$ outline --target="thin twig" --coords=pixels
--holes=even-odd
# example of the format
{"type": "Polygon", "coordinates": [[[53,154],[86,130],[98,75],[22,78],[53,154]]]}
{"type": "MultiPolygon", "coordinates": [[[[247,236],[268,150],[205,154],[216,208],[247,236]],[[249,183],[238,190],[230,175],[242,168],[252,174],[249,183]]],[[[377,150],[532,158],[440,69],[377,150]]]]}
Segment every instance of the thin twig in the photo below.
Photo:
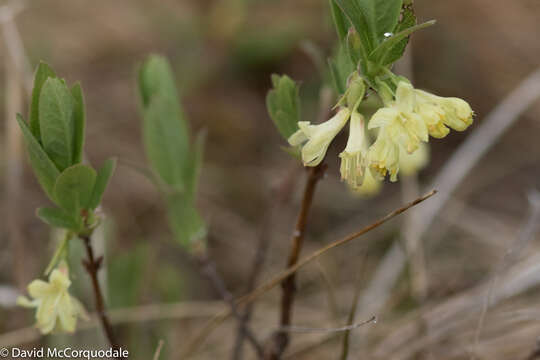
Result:
{"type": "MultiPolygon", "coordinates": [[[[290,199],[293,190],[296,183],[298,169],[300,169],[295,162],[293,168],[289,171],[287,171],[287,175],[282,182],[271,193],[269,201],[270,205],[262,218],[258,233],[258,238],[256,251],[247,282],[246,294],[252,292],[255,288],[262,269],[267,257],[268,248],[270,243],[270,231],[277,210],[290,199]]],[[[232,360],[243,360],[243,347],[245,336],[245,329],[251,318],[254,307],[254,303],[250,303],[245,308],[237,328],[237,334],[232,354],[232,360]]]]}
{"type": "Polygon", "coordinates": [[[82,235],[79,237],[83,240],[87,254],[87,259],[83,261],[84,266],[90,276],[95,297],[95,302],[96,310],[102,325],[105,334],[112,348],[116,349],[120,348],[114,335],[110,321],[107,314],[103,297],[98,278],[98,272],[101,266],[104,257],[95,258],[91,240],[89,235],[82,235]]]}
{"type": "MultiPolygon", "coordinates": [[[[319,97],[320,97],[318,118],[318,122],[323,122],[327,117],[330,111],[333,98],[333,93],[329,87],[323,86],[320,91],[319,97]]],[[[282,325],[290,317],[289,313],[293,303],[294,295],[290,295],[295,292],[290,290],[291,286],[287,285],[290,289],[286,291],[288,295],[284,295],[282,302],[281,321],[282,325]],[[289,307],[289,311],[285,309],[289,307]]],[[[241,360],[242,356],[242,348],[243,334],[240,332],[233,352],[233,360],[241,360]]],[[[278,345],[278,348],[283,346],[283,351],[286,346],[288,336],[279,336],[277,333],[273,338],[282,344],[285,339],[285,345],[278,345]]],[[[250,305],[246,310],[246,314],[245,316],[247,322],[251,315],[252,308],[250,305]]],[[[324,165],[320,165],[310,170],[312,175],[316,169],[318,172],[321,168],[324,173],[324,165]]],[[[253,290],[255,285],[255,281],[258,274],[257,272],[252,280],[249,291],[253,290]]],[[[296,243],[293,239],[293,244],[300,244],[300,251],[303,235],[300,235],[296,243]]],[[[265,255],[267,244],[261,249],[265,251],[258,255],[265,255]]],[[[262,264],[256,266],[259,273],[262,267],[262,264]]],[[[294,277],[289,281],[294,285],[294,277]]],[[[318,180],[316,180],[313,185],[313,191],[316,184],[318,180]]],[[[312,199],[309,199],[310,204],[312,199]]],[[[302,205],[305,205],[304,200],[302,205]]],[[[290,257],[289,261],[291,261],[290,257]]],[[[306,215],[307,217],[307,210],[306,215]]]]}
{"type": "MultiPolygon", "coordinates": [[[[516,122],[521,114],[540,98],[540,67],[530,74],[500,103],[485,117],[480,125],[469,135],[465,141],[454,153],[438,173],[430,187],[435,187],[440,191],[440,195],[435,199],[416,211],[415,216],[415,229],[418,239],[422,238],[434,220],[450,199],[452,195],[463,181],[467,175],[510,126],[516,122]]],[[[362,305],[370,304],[369,313],[376,313],[382,304],[386,303],[388,291],[381,292],[380,277],[384,277],[386,289],[392,288],[406,264],[406,256],[399,243],[394,243],[383,259],[381,264],[360,301],[362,305]],[[376,304],[372,302],[376,298],[376,304]]]]}
{"type": "Polygon", "coordinates": [[[286,326],[280,327],[279,331],[293,333],[291,332],[302,333],[326,333],[341,332],[350,331],[371,323],[376,323],[377,321],[376,315],[365,321],[358,323],[341,327],[333,328],[312,328],[308,327],[286,326]]]}
{"type": "MultiPolygon", "coordinates": [[[[296,272],[301,268],[310,263],[328,251],[341,246],[353,240],[378,227],[388,221],[431,197],[438,192],[434,190],[427,194],[392,212],[380,219],[358,231],[351,234],[341,239],[331,243],[303,258],[294,265],[283,271],[250,293],[240,298],[236,301],[238,305],[245,305],[254,301],[264,294],[278,285],[285,279],[296,272]]],[[[184,359],[194,354],[207,336],[215,329],[232,313],[228,310],[218,314],[208,321],[202,329],[194,336],[181,353],[180,358],[184,359]]]]}
{"type": "Polygon", "coordinates": [[[159,360],[159,359],[163,345],[164,345],[164,342],[161,338],[158,343],[158,345],[154,354],[153,359],[154,360],[159,360]]]}
{"type": "Polygon", "coordinates": [[[207,255],[201,255],[197,259],[203,273],[211,282],[216,290],[226,303],[230,305],[231,312],[241,326],[243,325],[243,331],[246,337],[260,358],[263,356],[263,348],[255,336],[246,323],[242,322],[242,317],[238,310],[237,306],[232,295],[228,290],[223,280],[218,273],[214,263],[210,259],[207,255]]]}
{"type": "MultiPolygon", "coordinates": [[[[309,175],[307,179],[302,199],[302,203],[295,228],[292,238],[292,244],[287,263],[287,269],[297,264],[301,251],[309,213],[313,200],[317,183],[323,176],[327,165],[321,164],[317,166],[309,169],[309,175]]],[[[280,328],[288,327],[291,323],[293,312],[293,306],[296,290],[295,277],[295,273],[290,274],[282,283],[282,294],[280,310],[280,328]]],[[[267,360],[275,360],[280,359],[289,342],[289,333],[279,330],[272,335],[271,343],[268,347],[264,358],[267,360]]]]}

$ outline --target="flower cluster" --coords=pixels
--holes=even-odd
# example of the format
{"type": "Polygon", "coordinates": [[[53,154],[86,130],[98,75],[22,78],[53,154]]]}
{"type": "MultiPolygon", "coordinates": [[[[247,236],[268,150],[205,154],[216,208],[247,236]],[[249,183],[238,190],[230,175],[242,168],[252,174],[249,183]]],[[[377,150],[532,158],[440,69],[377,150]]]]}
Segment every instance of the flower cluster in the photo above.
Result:
{"type": "Polygon", "coordinates": [[[17,304],[24,307],[36,308],[36,325],[42,334],[46,334],[53,331],[64,332],[74,332],[78,317],[87,318],[87,315],[81,303],[69,294],[68,289],[71,284],[68,273],[68,269],[65,263],[61,263],[59,267],[51,272],[48,282],[37,279],[32,281],[28,286],[28,293],[33,299],[31,300],[23,296],[17,298],[17,304]]]}
{"type": "Polygon", "coordinates": [[[302,158],[305,166],[316,166],[322,161],[331,142],[350,119],[349,138],[345,149],[339,156],[341,160],[341,177],[353,190],[361,190],[367,172],[372,178],[370,182],[383,180],[388,174],[391,181],[396,181],[401,166],[406,174],[424,166],[427,161],[427,147],[424,143],[428,142],[429,136],[436,138],[443,138],[450,132],[449,128],[459,131],[464,130],[473,123],[473,112],[468,103],[461,99],[440,97],[414,88],[407,80],[400,80],[392,97],[385,102],[385,106],[377,110],[368,123],[367,128],[377,132],[375,141],[371,144],[366,130],[365,119],[355,105],[352,109],[345,107],[340,108],[336,115],[329,120],[319,125],[313,125],[308,122],[299,122],[299,130],[288,139],[292,146],[302,145],[302,158]]]}

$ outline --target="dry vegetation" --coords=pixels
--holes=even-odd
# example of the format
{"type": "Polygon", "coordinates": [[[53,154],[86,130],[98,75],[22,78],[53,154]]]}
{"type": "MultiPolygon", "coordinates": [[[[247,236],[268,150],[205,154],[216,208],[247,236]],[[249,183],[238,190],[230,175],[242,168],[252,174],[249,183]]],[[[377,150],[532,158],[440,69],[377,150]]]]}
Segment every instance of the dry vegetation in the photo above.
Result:
{"type": "MultiPolygon", "coordinates": [[[[87,156],[98,164],[111,155],[117,155],[121,162],[105,197],[104,208],[110,219],[105,232],[109,299],[119,338],[137,358],[151,358],[159,339],[164,339],[162,358],[175,358],[188,336],[199,330],[206,320],[222,308],[220,300],[184,253],[172,247],[161,201],[151,183],[136,169],[144,164],[134,76],[135,66],[150,52],[162,53],[171,59],[192,127],[208,129],[208,137],[199,204],[210,226],[210,252],[232,293],[243,296],[260,236],[266,236],[270,242],[260,282],[283,269],[305,177],[304,171],[279,148],[281,140],[268,118],[264,102],[271,72],[288,73],[301,82],[306,101],[305,115],[315,117],[320,75],[305,47],[308,39],[328,55],[334,34],[325,1],[248,1],[242,15],[242,0],[126,1],[45,0],[28,4],[16,19],[31,67],[43,58],[71,81],[80,80],[85,89],[88,113],[87,156]]],[[[533,102],[498,139],[488,139],[489,150],[464,177],[420,237],[425,264],[418,263],[418,251],[408,253],[412,266],[400,267],[407,241],[418,237],[423,219],[432,214],[426,204],[353,242],[326,255],[300,271],[294,325],[322,328],[345,325],[353,301],[355,286],[359,282],[360,298],[356,321],[364,321],[376,314],[378,321],[351,332],[350,359],[469,359],[474,352],[479,359],[532,359],[540,332],[540,247],[538,233],[540,202],[537,192],[540,175],[540,104],[533,102]]],[[[432,141],[432,161],[417,179],[386,185],[378,198],[364,199],[353,196],[339,181],[338,166],[331,155],[327,175],[318,186],[302,253],[306,254],[370,223],[430,187],[439,188],[438,175],[458,148],[487,122],[490,111],[540,65],[540,43],[537,36],[540,7],[538,0],[488,0],[415,1],[419,19],[438,19],[437,26],[413,36],[412,69],[417,86],[445,95],[458,94],[474,107],[477,120],[467,133],[450,135],[445,142],[432,141]]],[[[14,332],[31,324],[30,313],[13,307],[12,289],[20,289],[45,267],[51,247],[46,227],[33,214],[46,200],[26,165],[13,183],[9,158],[20,156],[10,142],[9,117],[3,117],[2,218],[9,221],[2,227],[0,261],[0,334],[0,346],[75,343],[80,345],[103,344],[92,323],[83,324],[75,338],[56,336],[39,338],[32,329],[14,332]],[[16,196],[9,195],[17,184],[21,186],[16,196]]],[[[286,359],[339,359],[343,333],[295,333],[286,359]]],[[[234,345],[236,324],[230,319],[210,335],[196,359],[226,359],[234,345]]],[[[275,289],[257,301],[251,328],[263,339],[276,330],[279,293],[275,289]]],[[[0,73],[0,84],[8,84],[13,65],[3,39],[0,63],[10,70],[0,73]]],[[[10,88],[0,85],[2,115],[10,112],[10,88]]],[[[540,94],[538,74],[527,91],[540,94]]],[[[511,122],[508,111],[502,117],[511,122]]]]}

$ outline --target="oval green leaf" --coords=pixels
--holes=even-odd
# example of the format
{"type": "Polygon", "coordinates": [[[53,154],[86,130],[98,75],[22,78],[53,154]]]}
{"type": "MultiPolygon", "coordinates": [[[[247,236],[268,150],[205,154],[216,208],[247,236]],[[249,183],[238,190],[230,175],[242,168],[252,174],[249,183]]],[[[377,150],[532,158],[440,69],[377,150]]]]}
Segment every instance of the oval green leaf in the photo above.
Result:
{"type": "Polygon", "coordinates": [[[96,174],[95,170],[88,166],[82,164],[78,164],[70,167],[63,171],[58,178],[55,185],[55,197],[58,204],[60,206],[69,213],[79,215],[80,209],[88,209],[88,205],[90,201],[96,180],[96,174]]]}

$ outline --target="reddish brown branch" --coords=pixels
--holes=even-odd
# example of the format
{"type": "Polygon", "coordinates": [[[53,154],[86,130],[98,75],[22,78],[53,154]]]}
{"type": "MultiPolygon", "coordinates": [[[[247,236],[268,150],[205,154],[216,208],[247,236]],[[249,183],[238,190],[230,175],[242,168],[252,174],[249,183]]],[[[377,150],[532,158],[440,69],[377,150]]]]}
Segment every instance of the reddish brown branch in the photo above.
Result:
{"type": "Polygon", "coordinates": [[[93,290],[95,297],[95,303],[96,311],[107,339],[113,349],[118,349],[119,346],[114,335],[110,321],[107,314],[104,300],[98,278],[98,272],[101,266],[103,258],[102,256],[95,258],[91,240],[89,235],[81,236],[80,237],[84,242],[87,254],[87,259],[83,260],[83,264],[91,279],[93,290]]]}
{"type": "MultiPolygon", "coordinates": [[[[297,264],[301,251],[308,217],[311,207],[317,183],[322,177],[326,169],[326,165],[322,164],[309,169],[309,174],[304,191],[301,207],[292,239],[292,244],[287,263],[287,269],[293,267],[297,264]]],[[[285,328],[291,325],[291,321],[293,312],[293,305],[296,292],[296,273],[291,273],[282,283],[282,294],[280,310],[280,328],[285,328]]],[[[266,350],[265,355],[265,360],[275,360],[280,359],[289,342],[289,333],[281,330],[274,333],[266,350]]]]}
{"type": "MultiPolygon", "coordinates": [[[[294,265],[284,270],[257,288],[253,292],[235,300],[238,306],[243,306],[251,303],[267,292],[275,287],[303,267],[329,251],[342,246],[378,227],[402,213],[426,200],[436,194],[436,189],[399,208],[389,213],[385,216],[356,232],[350,234],[339,240],[333,242],[302,258],[294,265]]],[[[185,359],[191,356],[197,351],[208,335],[220,325],[226,319],[232,314],[229,309],[218,314],[208,321],[203,328],[190,339],[184,349],[181,353],[180,358],[185,359]]]]}

